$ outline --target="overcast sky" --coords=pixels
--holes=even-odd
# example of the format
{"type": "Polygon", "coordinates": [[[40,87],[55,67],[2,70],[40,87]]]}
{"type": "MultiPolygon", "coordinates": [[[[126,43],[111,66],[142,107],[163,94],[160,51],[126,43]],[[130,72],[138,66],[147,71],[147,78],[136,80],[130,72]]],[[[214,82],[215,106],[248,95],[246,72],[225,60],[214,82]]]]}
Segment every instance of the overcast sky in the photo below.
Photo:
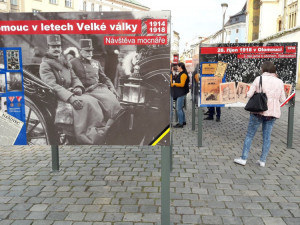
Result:
{"type": "Polygon", "coordinates": [[[246,1],[247,0],[137,0],[142,4],[148,7],[152,10],[171,10],[172,22],[173,30],[179,32],[181,40],[180,41],[180,51],[182,51],[184,47],[185,42],[193,39],[197,35],[208,37],[222,28],[222,12],[221,3],[227,3],[228,5],[225,22],[228,20],[229,16],[233,15],[241,11],[246,1]]]}

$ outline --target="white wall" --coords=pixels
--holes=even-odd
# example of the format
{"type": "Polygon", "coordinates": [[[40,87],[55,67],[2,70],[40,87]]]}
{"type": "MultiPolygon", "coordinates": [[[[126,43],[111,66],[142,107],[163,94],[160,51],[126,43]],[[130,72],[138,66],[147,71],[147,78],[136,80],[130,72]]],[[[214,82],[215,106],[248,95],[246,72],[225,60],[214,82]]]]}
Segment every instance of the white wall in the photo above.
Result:
{"type": "Polygon", "coordinates": [[[274,3],[274,1],[271,1],[272,3],[269,1],[262,0],[260,11],[259,39],[264,38],[271,35],[276,33],[277,31],[277,20],[278,16],[280,13],[280,8],[278,3],[274,3]]]}

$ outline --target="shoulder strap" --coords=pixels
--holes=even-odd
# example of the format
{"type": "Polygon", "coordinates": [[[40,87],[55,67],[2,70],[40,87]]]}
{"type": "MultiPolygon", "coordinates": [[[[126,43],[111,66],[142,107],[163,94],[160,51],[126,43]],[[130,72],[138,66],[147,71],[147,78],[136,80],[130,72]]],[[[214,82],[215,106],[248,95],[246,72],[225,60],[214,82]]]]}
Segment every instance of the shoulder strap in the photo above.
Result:
{"type": "Polygon", "coordinates": [[[261,93],[262,91],[262,76],[260,74],[260,78],[259,87],[261,93]]]}

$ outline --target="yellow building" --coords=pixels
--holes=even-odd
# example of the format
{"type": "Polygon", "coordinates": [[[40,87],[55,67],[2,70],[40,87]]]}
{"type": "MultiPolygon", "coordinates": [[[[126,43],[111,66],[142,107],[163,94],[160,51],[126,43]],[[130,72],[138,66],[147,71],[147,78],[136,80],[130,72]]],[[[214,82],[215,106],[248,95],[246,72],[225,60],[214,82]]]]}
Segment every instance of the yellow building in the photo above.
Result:
{"type": "Polygon", "coordinates": [[[57,12],[80,11],[148,11],[151,9],[146,6],[144,6],[138,2],[134,0],[0,0],[0,12],[57,12]]]}
{"type": "Polygon", "coordinates": [[[250,42],[258,39],[259,33],[259,26],[260,8],[260,0],[248,0],[247,5],[247,17],[246,21],[248,25],[247,39],[249,43],[250,42]]]}

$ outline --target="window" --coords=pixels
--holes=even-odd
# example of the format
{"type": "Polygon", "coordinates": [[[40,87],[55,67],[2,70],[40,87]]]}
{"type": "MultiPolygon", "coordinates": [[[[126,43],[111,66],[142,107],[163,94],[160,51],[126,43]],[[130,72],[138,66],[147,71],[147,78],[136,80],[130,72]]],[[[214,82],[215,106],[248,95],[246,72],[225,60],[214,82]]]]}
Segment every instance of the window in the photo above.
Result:
{"type": "Polygon", "coordinates": [[[231,31],[228,31],[228,35],[231,35],[231,31]]]}
{"type": "Polygon", "coordinates": [[[103,11],[102,10],[102,5],[99,5],[99,12],[103,11]]]}
{"type": "Polygon", "coordinates": [[[235,43],[238,43],[238,38],[236,38],[235,41],[235,43]]]}
{"type": "Polygon", "coordinates": [[[65,7],[72,8],[72,0],[65,0],[65,7]]]}
{"type": "Polygon", "coordinates": [[[87,5],[86,7],[86,2],[83,2],[83,11],[86,11],[86,9],[87,5]]]}
{"type": "Polygon", "coordinates": [[[282,21],[280,19],[278,22],[278,31],[281,31],[282,29],[282,21]]]}
{"type": "Polygon", "coordinates": [[[6,0],[0,0],[0,2],[6,2],[6,0]]]}
{"type": "Polygon", "coordinates": [[[32,11],[35,15],[36,14],[40,12],[42,11],[40,10],[32,9],[32,11]]]}
{"type": "Polygon", "coordinates": [[[288,7],[288,28],[290,29],[296,26],[297,9],[298,8],[297,3],[298,2],[295,2],[291,4],[288,7]]]}
{"type": "Polygon", "coordinates": [[[92,3],[91,6],[91,10],[93,13],[94,9],[94,3],[92,3]]]}
{"type": "Polygon", "coordinates": [[[113,7],[112,8],[111,6],[110,11],[113,11],[113,7]]]}
{"type": "Polygon", "coordinates": [[[236,33],[239,33],[239,29],[236,29],[236,33]]]}
{"type": "Polygon", "coordinates": [[[57,4],[57,1],[59,0],[49,0],[49,3],[52,4],[57,4]]]}
{"type": "Polygon", "coordinates": [[[16,0],[11,0],[11,5],[18,5],[18,1],[16,0]]]}

